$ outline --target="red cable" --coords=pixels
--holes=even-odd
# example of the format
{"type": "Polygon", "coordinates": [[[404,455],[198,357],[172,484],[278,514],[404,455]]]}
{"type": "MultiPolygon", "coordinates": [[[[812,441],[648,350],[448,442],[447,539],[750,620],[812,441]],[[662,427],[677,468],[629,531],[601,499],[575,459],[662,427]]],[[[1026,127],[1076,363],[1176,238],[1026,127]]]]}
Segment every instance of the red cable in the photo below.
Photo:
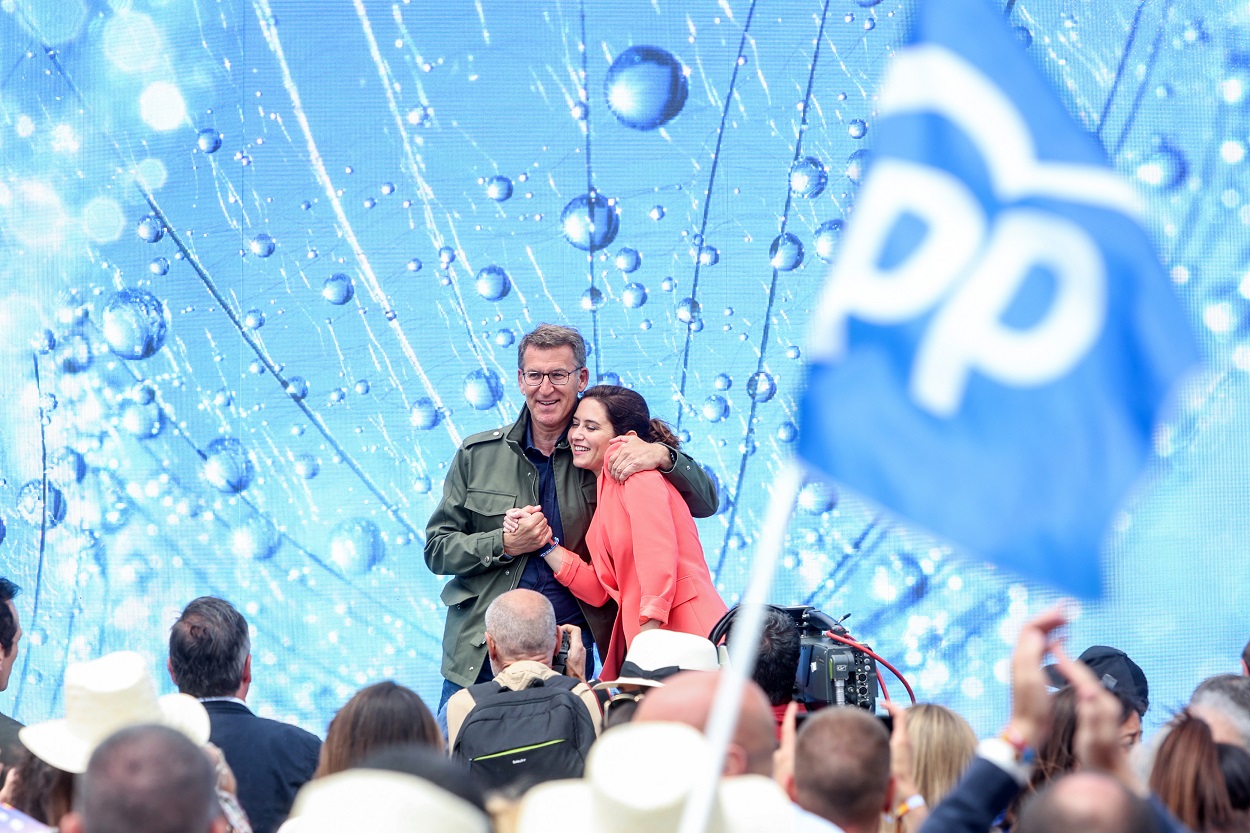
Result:
{"type": "MultiPolygon", "coordinates": [[[[860,650],[887,668],[900,680],[906,689],[912,703],[916,703],[916,698],[910,685],[906,679],[893,665],[866,646],[851,638],[838,635],[826,630],[825,635],[834,640],[860,650]]],[[[884,693],[885,687],[878,670],[878,678],[884,693]]]]}
{"type": "Polygon", "coordinates": [[[883,677],[878,667],[874,669],[874,670],[878,683],[883,695],[887,701],[892,699],[890,696],[883,677]]]}

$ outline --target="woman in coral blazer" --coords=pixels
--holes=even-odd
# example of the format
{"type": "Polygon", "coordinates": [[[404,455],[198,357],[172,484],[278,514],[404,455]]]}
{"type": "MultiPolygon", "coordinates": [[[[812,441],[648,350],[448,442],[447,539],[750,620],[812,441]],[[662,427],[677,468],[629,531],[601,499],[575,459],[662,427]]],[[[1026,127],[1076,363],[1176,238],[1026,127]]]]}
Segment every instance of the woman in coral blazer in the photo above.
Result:
{"type": "MultiPolygon", "coordinates": [[[[585,602],[600,607],[610,599],[617,603],[619,612],[605,657],[601,679],[615,679],[631,640],[642,630],[662,628],[706,637],[727,609],[712,581],[693,518],[683,498],[659,471],[641,471],[618,483],[607,473],[608,463],[615,450],[613,438],[632,434],[676,448],[679,442],[665,423],[651,418],[644,398],[623,386],[599,385],[586,390],[574,416],[568,434],[574,465],[597,472],[597,507],[586,536],[592,562],[587,564],[577,554],[551,543],[544,555],[558,580],[585,602]]],[[[504,527],[514,526],[524,514],[542,511],[537,506],[511,510],[504,527]]]]}

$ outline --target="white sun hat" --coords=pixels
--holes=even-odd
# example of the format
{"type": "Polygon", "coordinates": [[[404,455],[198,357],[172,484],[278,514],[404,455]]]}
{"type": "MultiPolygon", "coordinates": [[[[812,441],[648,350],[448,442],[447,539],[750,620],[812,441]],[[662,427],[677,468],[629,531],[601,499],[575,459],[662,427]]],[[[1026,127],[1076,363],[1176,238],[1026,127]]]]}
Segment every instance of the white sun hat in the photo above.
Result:
{"type": "Polygon", "coordinates": [[[422,778],[404,773],[364,768],[355,768],[311,781],[300,790],[284,829],[305,833],[340,833],[353,830],[395,833],[489,833],[490,819],[469,802],[422,778]]]}
{"type": "Polygon", "coordinates": [[[91,661],[67,665],[64,677],[65,717],[31,725],[20,730],[19,737],[25,747],[48,764],[71,773],[84,773],[91,754],[100,743],[120,729],[139,724],[161,724],[179,730],[200,747],[209,741],[210,719],[202,704],[194,698],[183,694],[172,694],[159,697],[144,658],[134,651],[119,651],[91,661]]]}
{"type": "Polygon", "coordinates": [[[655,687],[663,685],[663,679],[680,671],[716,671],[719,667],[716,647],[708,639],[693,634],[659,629],[654,629],[641,632],[634,637],[620,670],[618,679],[598,683],[594,688],[617,688],[624,685],[655,687]]]}

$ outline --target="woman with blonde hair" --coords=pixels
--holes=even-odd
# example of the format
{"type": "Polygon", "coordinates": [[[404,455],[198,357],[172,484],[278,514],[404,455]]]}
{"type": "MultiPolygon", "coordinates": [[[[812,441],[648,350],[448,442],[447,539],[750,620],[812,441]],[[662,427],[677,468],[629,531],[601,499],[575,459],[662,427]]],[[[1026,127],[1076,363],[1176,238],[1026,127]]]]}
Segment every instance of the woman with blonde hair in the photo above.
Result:
{"type": "Polygon", "coordinates": [[[893,816],[893,824],[885,825],[886,830],[896,833],[916,833],[928,815],[928,808],[936,806],[957,783],[975,756],[978,741],[974,731],[964,718],[952,710],[937,704],[921,703],[906,709],[887,701],[886,707],[894,721],[891,743],[891,764],[898,801],[893,816]]]}

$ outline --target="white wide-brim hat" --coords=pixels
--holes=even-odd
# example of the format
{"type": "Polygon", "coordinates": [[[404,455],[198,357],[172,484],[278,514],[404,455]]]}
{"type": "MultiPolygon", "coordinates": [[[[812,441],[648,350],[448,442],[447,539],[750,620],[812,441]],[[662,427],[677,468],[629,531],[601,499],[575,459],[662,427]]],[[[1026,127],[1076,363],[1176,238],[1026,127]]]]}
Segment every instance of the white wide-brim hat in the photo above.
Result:
{"type": "Polygon", "coordinates": [[[67,665],[64,677],[65,717],[31,725],[20,730],[19,737],[25,747],[48,764],[71,773],[84,773],[91,755],[99,744],[118,730],[138,724],[161,724],[179,730],[200,747],[209,741],[210,725],[208,713],[198,699],[182,694],[172,694],[158,697],[144,658],[136,652],[120,651],[95,660],[67,665]]]}
{"type": "MultiPolygon", "coordinates": [[[[597,833],[677,833],[686,804],[698,783],[714,765],[711,748],[701,733],[685,724],[660,722],[628,723],[606,732],[591,748],[584,778],[540,783],[525,794],[518,816],[517,833],[572,833],[591,829],[597,833]]],[[[705,830],[709,833],[768,833],[794,829],[795,809],[785,794],[772,779],[755,775],[720,778],[705,830]]]]}
{"type": "Polygon", "coordinates": [[[465,800],[417,776],[391,771],[356,768],[311,781],[298,792],[288,824],[297,833],[341,833],[354,830],[396,833],[489,833],[491,823],[485,814],[465,800]]]}
{"type": "Polygon", "coordinates": [[[681,671],[716,671],[719,667],[716,647],[709,639],[692,634],[658,629],[639,632],[631,643],[619,673],[618,679],[598,683],[594,688],[617,688],[623,685],[650,687],[662,686],[664,679],[681,671]]]}

